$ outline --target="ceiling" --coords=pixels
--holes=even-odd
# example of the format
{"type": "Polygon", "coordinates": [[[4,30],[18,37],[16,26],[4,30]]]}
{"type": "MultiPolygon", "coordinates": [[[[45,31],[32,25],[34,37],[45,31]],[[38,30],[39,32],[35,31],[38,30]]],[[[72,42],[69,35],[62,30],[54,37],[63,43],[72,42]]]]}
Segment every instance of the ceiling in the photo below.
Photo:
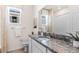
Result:
{"type": "Polygon", "coordinates": [[[58,11],[63,9],[67,9],[69,7],[66,5],[48,5],[43,8],[48,10],[52,9],[54,13],[58,12],[58,11]]]}

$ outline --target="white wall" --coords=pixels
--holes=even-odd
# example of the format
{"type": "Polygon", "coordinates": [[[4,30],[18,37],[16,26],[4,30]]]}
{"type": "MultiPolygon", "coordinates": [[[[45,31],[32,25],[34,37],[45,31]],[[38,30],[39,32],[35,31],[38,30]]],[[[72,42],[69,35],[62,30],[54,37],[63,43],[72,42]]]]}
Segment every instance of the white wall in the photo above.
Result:
{"type": "MultiPolygon", "coordinates": [[[[7,35],[10,32],[10,29],[8,29],[8,27],[6,25],[5,21],[8,21],[6,20],[6,12],[5,11],[6,11],[6,7],[10,6],[10,7],[16,7],[16,8],[19,8],[22,9],[23,11],[22,11],[22,19],[21,20],[22,21],[22,26],[25,27],[25,30],[23,31],[24,32],[23,35],[27,36],[26,38],[28,37],[29,34],[31,34],[31,32],[33,31],[33,20],[34,20],[34,17],[38,16],[38,11],[42,8],[44,7],[42,5],[38,5],[38,6],[31,6],[31,5],[19,5],[17,6],[17,5],[1,5],[1,16],[2,18],[1,18],[1,23],[2,25],[1,26],[3,27],[1,29],[2,29],[2,39],[6,40],[7,39],[7,40],[5,44],[3,44],[3,40],[1,41],[0,42],[2,42],[3,45],[4,47],[4,48],[8,47],[8,51],[10,51],[10,50],[15,50],[15,49],[18,49],[22,47],[19,41],[18,41],[20,39],[16,38],[13,34],[11,34],[13,31],[12,30],[10,34],[9,35],[7,35]],[[6,35],[6,37],[3,36],[6,35]],[[12,39],[10,40],[10,38],[12,39]],[[8,46],[7,45],[8,44],[8,46]],[[10,34],[11,34],[11,35],[10,34]],[[13,43],[13,44],[12,44],[13,43]]],[[[5,42],[5,41],[4,41],[5,42]]]]}
{"type": "Polygon", "coordinates": [[[0,49],[1,47],[1,41],[2,37],[1,36],[2,35],[1,32],[2,34],[1,29],[1,8],[0,10],[0,49]]]}
{"type": "Polygon", "coordinates": [[[34,8],[34,12],[35,16],[39,17],[38,16],[38,14],[40,10],[46,6],[47,5],[35,5],[34,8]]]}
{"type": "MultiPolygon", "coordinates": [[[[21,26],[23,26],[24,27],[23,32],[23,36],[27,36],[26,37],[25,39],[29,39],[27,38],[30,33],[31,35],[31,33],[33,29],[33,6],[29,5],[17,5],[11,6],[13,5],[9,6],[10,5],[6,6],[8,5],[4,6],[2,11],[3,13],[3,17],[4,21],[3,22],[5,25],[4,24],[5,28],[6,32],[7,31],[8,36],[7,40],[8,46],[8,51],[9,51],[22,48],[22,45],[19,39],[21,38],[16,37],[14,32],[12,30],[11,31],[9,27],[12,25],[6,26],[5,21],[7,20],[5,16],[6,16],[5,13],[6,15],[5,10],[6,12],[6,7],[14,7],[22,9],[22,13],[21,16],[22,14],[21,18],[22,16],[21,21],[21,26]]],[[[15,26],[14,25],[14,27],[15,27],[15,26]]]]}

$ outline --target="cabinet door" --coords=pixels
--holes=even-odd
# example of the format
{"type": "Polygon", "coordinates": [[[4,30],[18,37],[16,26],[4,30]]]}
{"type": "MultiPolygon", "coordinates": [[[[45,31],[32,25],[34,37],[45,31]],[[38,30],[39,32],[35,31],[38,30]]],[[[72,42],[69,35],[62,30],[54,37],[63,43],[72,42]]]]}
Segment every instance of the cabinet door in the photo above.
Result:
{"type": "Polygon", "coordinates": [[[47,53],[53,53],[51,51],[47,49],[47,53]]]}
{"type": "Polygon", "coordinates": [[[32,44],[32,53],[42,53],[41,49],[40,49],[34,44],[32,44]]]}
{"type": "Polygon", "coordinates": [[[46,53],[46,48],[42,46],[42,45],[37,42],[33,40],[32,41],[32,52],[37,53],[46,53]]]}
{"type": "Polygon", "coordinates": [[[32,49],[31,38],[29,36],[29,53],[33,52],[32,51],[32,49]]]}

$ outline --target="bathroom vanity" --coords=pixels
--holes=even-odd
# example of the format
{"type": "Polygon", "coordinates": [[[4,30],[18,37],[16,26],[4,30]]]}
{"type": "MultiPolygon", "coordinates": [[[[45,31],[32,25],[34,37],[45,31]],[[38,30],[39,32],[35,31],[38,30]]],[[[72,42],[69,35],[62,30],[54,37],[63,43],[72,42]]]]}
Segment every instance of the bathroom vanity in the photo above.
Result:
{"type": "Polygon", "coordinates": [[[41,37],[41,38],[35,35],[29,35],[30,38],[29,43],[30,44],[29,47],[29,52],[32,53],[79,53],[79,49],[74,47],[73,48],[73,44],[65,41],[63,40],[51,38],[46,38],[48,37],[44,38],[46,37],[41,37]]]}
{"type": "Polygon", "coordinates": [[[41,39],[43,38],[38,38],[34,36],[28,36],[30,37],[29,42],[29,52],[32,53],[47,53],[51,52],[49,53],[56,52],[54,51],[47,46],[47,41],[50,39],[46,38],[41,39]],[[45,41],[45,39],[46,39],[46,40],[45,41]]]}
{"type": "Polygon", "coordinates": [[[39,35],[29,35],[29,39],[30,37],[29,42],[29,52],[34,53],[79,53],[79,48],[77,48],[73,47],[73,43],[71,42],[70,42],[72,39],[72,37],[70,41],[70,38],[67,37],[69,36],[68,33],[74,33],[74,31],[79,31],[79,20],[78,22],[79,17],[78,19],[79,14],[76,14],[79,12],[70,12],[67,8],[69,7],[67,6],[61,6],[61,10],[54,11],[52,7],[53,6],[46,6],[40,10],[38,14],[39,14],[38,18],[39,16],[37,26],[37,30],[41,32],[51,33],[55,33],[55,35],[53,37],[49,38],[50,37],[46,37],[42,36],[44,37],[39,37],[39,35]],[[62,12],[65,11],[65,13],[62,12]],[[68,35],[68,36],[64,36],[67,35],[68,35]]]}

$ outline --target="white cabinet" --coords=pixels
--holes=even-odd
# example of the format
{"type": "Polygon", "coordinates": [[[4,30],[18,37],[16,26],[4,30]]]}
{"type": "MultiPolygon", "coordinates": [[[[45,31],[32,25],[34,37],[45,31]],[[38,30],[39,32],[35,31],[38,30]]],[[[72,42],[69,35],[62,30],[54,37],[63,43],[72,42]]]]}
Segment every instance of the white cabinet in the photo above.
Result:
{"type": "Polygon", "coordinates": [[[31,38],[29,36],[29,53],[33,52],[32,51],[32,49],[31,38]]]}
{"type": "Polygon", "coordinates": [[[46,48],[34,40],[32,38],[32,53],[46,53],[46,48]]]}
{"type": "Polygon", "coordinates": [[[47,49],[39,43],[38,42],[34,40],[29,37],[29,53],[53,53],[48,49],[47,49]]]}
{"type": "Polygon", "coordinates": [[[32,44],[32,53],[42,53],[42,50],[38,48],[35,44],[32,44]]]}
{"type": "Polygon", "coordinates": [[[51,51],[47,49],[47,53],[53,53],[51,51]]]}

